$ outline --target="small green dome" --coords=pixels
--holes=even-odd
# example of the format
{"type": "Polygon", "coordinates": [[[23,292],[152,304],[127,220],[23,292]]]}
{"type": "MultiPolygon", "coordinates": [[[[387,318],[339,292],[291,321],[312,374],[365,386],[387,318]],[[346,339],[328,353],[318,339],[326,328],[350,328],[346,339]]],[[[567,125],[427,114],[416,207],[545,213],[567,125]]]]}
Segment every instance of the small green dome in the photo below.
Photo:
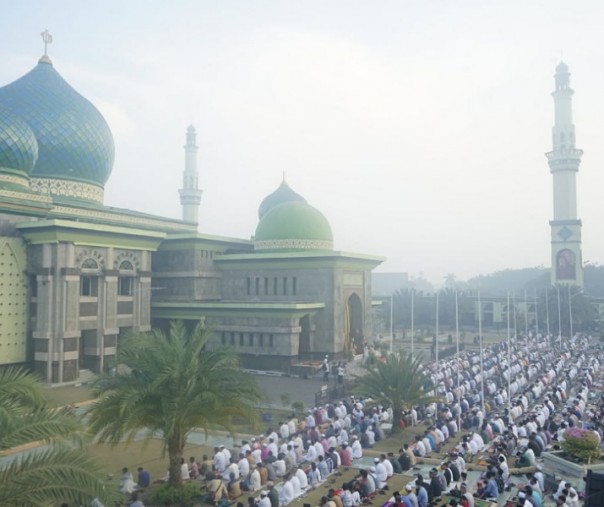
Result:
{"type": "Polygon", "coordinates": [[[0,180],[21,185],[27,185],[27,175],[31,172],[38,157],[38,146],[34,132],[32,130],[25,121],[10,112],[4,107],[0,106],[0,173],[5,175],[0,180]]]}
{"type": "Polygon", "coordinates": [[[276,206],[288,202],[297,202],[306,203],[306,200],[296,192],[283,180],[279,187],[273,192],[263,199],[258,211],[258,215],[259,219],[262,219],[266,213],[276,206]]]}
{"type": "Polygon", "coordinates": [[[331,228],[326,218],[320,211],[304,202],[285,202],[270,209],[260,221],[257,227],[254,239],[255,251],[272,250],[333,250],[333,236],[331,228]]]}

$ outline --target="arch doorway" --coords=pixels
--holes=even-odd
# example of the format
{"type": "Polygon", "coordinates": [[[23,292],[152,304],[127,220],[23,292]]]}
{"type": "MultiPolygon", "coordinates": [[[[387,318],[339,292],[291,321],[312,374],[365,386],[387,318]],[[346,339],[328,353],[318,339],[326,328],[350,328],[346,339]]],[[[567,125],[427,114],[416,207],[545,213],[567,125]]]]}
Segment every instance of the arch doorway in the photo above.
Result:
{"type": "Polygon", "coordinates": [[[346,351],[352,350],[354,354],[363,354],[363,331],[364,327],[363,318],[363,308],[361,300],[357,294],[353,293],[349,297],[346,304],[345,327],[345,335],[346,339],[345,346],[346,351]]]}
{"type": "Polygon", "coordinates": [[[299,335],[299,344],[298,353],[300,358],[307,357],[309,356],[311,351],[310,334],[310,330],[311,324],[310,319],[310,315],[307,314],[299,320],[300,327],[301,329],[299,335]]]}

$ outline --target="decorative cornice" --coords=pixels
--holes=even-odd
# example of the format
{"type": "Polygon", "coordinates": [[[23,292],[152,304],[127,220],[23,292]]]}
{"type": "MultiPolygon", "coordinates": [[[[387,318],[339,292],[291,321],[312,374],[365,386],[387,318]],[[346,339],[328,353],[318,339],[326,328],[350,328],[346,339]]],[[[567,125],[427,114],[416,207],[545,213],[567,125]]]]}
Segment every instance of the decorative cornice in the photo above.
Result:
{"type": "Polygon", "coordinates": [[[87,200],[102,204],[104,199],[104,190],[99,186],[87,183],[76,181],[48,178],[31,178],[30,183],[31,190],[39,194],[57,196],[68,197],[87,200]]]}
{"type": "Polygon", "coordinates": [[[293,249],[294,250],[333,250],[333,242],[324,240],[292,239],[277,239],[273,240],[259,240],[254,243],[255,250],[293,249]]]}
{"type": "Polygon", "coordinates": [[[52,214],[60,214],[106,221],[116,222],[130,226],[135,225],[141,225],[161,228],[162,229],[168,227],[172,229],[181,229],[187,231],[191,231],[191,224],[182,223],[184,224],[173,223],[167,224],[161,220],[151,219],[123,214],[111,213],[102,211],[64,206],[54,206],[52,210],[52,214]]]}
{"type": "Polygon", "coordinates": [[[53,199],[45,195],[38,195],[27,192],[23,192],[15,191],[4,189],[0,189],[0,197],[4,197],[18,199],[26,201],[33,201],[46,203],[51,204],[53,199]]]}
{"type": "Polygon", "coordinates": [[[0,174],[0,182],[4,182],[14,184],[28,188],[29,184],[29,179],[25,176],[21,176],[13,174],[9,174],[3,173],[5,174],[0,174]]]}

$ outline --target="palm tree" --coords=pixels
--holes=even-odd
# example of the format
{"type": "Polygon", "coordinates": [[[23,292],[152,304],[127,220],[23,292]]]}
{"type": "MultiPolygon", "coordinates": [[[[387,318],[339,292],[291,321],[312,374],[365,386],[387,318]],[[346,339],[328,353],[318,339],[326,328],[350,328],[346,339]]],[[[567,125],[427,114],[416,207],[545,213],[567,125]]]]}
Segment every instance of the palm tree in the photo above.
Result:
{"type": "Polygon", "coordinates": [[[393,408],[393,433],[400,431],[399,422],[403,411],[417,405],[439,401],[438,397],[428,395],[424,390],[424,385],[426,377],[421,370],[421,356],[414,357],[401,351],[386,356],[384,361],[378,361],[373,364],[365,364],[366,374],[359,379],[357,390],[358,394],[369,397],[374,403],[393,408]]]}
{"type": "Polygon", "coordinates": [[[131,442],[138,433],[148,440],[160,434],[164,442],[163,453],[169,455],[169,483],[176,488],[181,486],[180,467],[187,436],[193,429],[201,428],[207,434],[209,430],[220,428],[233,433],[232,418],[236,416],[252,419],[256,413],[254,406],[262,399],[253,378],[241,369],[233,349],[223,347],[215,348],[206,347],[211,332],[200,323],[190,334],[182,321],[171,322],[168,335],[157,329],[150,333],[134,335],[127,339],[118,352],[118,372],[100,378],[94,387],[97,400],[90,410],[90,426],[98,435],[99,441],[115,445],[123,441],[131,442]]]}
{"type": "Polygon", "coordinates": [[[88,455],[75,444],[83,443],[86,432],[79,419],[67,409],[50,409],[46,407],[42,386],[34,376],[17,367],[0,370],[0,457],[5,457],[7,465],[2,465],[0,472],[0,505],[21,506],[35,506],[67,501],[79,505],[88,504],[95,496],[107,504],[116,496],[105,489],[99,478],[102,474],[101,467],[88,455]],[[14,459],[6,458],[15,448],[33,442],[47,443],[45,447],[25,453],[14,453],[14,459]]]}

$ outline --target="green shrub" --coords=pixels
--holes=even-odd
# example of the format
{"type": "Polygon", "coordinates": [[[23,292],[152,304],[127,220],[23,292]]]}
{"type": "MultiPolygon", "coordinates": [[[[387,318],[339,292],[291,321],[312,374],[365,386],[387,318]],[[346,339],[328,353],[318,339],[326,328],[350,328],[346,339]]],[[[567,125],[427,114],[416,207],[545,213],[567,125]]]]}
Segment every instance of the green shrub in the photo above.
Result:
{"type": "Polygon", "coordinates": [[[593,459],[597,459],[601,457],[600,443],[597,437],[592,431],[576,428],[568,428],[564,433],[564,440],[562,443],[562,447],[563,451],[580,461],[587,461],[593,459]]]}
{"type": "Polygon", "coordinates": [[[291,402],[291,397],[289,393],[285,392],[282,392],[280,396],[282,405],[287,406],[289,406],[291,402]]]}
{"type": "Polygon", "coordinates": [[[168,505],[172,507],[192,507],[195,501],[200,498],[200,486],[196,483],[186,483],[177,488],[172,487],[168,484],[161,485],[155,490],[151,500],[151,505],[163,506],[168,505]]]}

